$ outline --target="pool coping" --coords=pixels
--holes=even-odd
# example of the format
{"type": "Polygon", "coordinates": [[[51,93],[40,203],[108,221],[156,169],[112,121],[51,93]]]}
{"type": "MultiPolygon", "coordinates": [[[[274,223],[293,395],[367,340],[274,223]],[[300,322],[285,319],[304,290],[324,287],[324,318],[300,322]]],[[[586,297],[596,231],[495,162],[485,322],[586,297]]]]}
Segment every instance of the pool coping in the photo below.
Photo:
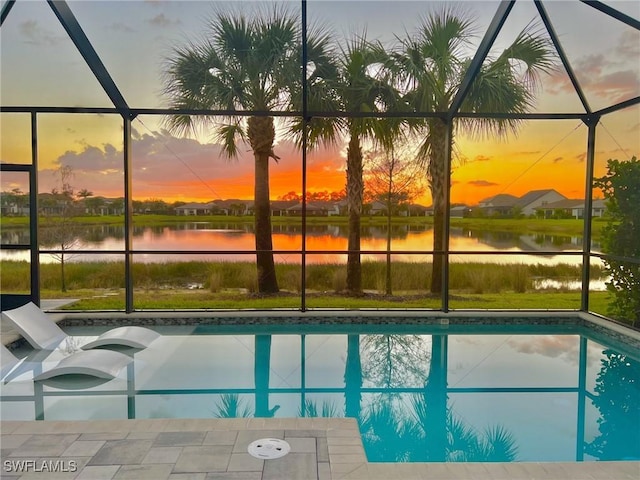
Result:
{"type": "MultiPolygon", "coordinates": [[[[55,477],[79,479],[94,478],[99,474],[105,479],[131,478],[178,479],[182,474],[202,480],[217,478],[252,478],[264,480],[279,478],[291,480],[382,479],[429,479],[452,480],[472,479],[613,480],[636,480],[640,475],[640,462],[545,462],[477,463],[376,463],[367,461],[356,420],[349,418],[237,418],[233,419],[160,419],[65,421],[0,421],[3,444],[2,455],[3,473],[9,477],[6,461],[33,460],[36,466],[46,461],[69,466],[72,460],[77,470],[55,477]],[[283,438],[292,445],[291,453],[279,459],[258,461],[245,452],[250,440],[263,437],[283,438]],[[113,455],[119,447],[142,452],[137,460],[113,455]],[[212,467],[211,458],[203,458],[202,452],[212,452],[219,464],[212,467]],[[48,454],[38,455],[33,446],[49,450],[48,454]]],[[[38,478],[37,474],[26,474],[23,478],[38,478]]]]}
{"type": "MultiPolygon", "coordinates": [[[[252,327],[287,326],[294,328],[353,326],[417,326],[437,329],[439,333],[455,332],[453,327],[474,325],[479,327],[516,325],[547,326],[583,326],[596,333],[605,334],[635,349],[640,350],[640,330],[594,314],[582,312],[536,311],[486,311],[456,311],[452,312],[405,310],[389,311],[363,310],[292,311],[288,310],[262,311],[137,311],[132,313],[114,312],[74,312],[57,310],[48,312],[51,318],[62,326],[120,326],[133,324],[143,326],[193,326],[252,327]]],[[[20,335],[3,324],[2,343],[11,348],[22,345],[24,341],[20,335]]]]}

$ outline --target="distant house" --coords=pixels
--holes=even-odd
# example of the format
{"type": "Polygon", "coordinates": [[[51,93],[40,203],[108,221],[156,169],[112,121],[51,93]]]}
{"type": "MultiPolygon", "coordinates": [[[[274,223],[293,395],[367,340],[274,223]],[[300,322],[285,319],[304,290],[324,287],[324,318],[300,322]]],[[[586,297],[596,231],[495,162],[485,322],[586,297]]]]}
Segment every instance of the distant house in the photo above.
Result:
{"type": "Polygon", "coordinates": [[[249,210],[249,206],[253,203],[245,200],[235,199],[230,199],[226,200],[213,200],[212,211],[215,214],[219,214],[235,216],[239,216],[246,215],[249,210]]]}
{"type": "Polygon", "coordinates": [[[535,215],[537,207],[544,207],[545,205],[567,199],[565,196],[553,189],[547,189],[543,190],[537,190],[528,192],[517,200],[515,207],[517,207],[521,213],[527,216],[535,215]]]}
{"type": "MultiPolygon", "coordinates": [[[[328,216],[328,211],[325,205],[320,205],[319,203],[311,202],[307,202],[305,206],[306,216],[328,216]]],[[[286,210],[288,215],[297,216],[302,216],[303,206],[301,202],[291,207],[286,210]]]]}
{"type": "MultiPolygon", "coordinates": [[[[536,213],[537,215],[545,218],[560,217],[580,219],[584,218],[585,199],[566,199],[546,204],[537,208],[536,213]]],[[[606,209],[605,202],[603,199],[597,199],[592,201],[592,217],[602,217],[606,209]]]]}
{"type": "Polygon", "coordinates": [[[341,214],[341,209],[340,202],[330,201],[314,201],[307,203],[307,209],[309,212],[309,206],[312,205],[314,209],[322,211],[322,216],[335,216],[341,214]]]}
{"type": "Polygon", "coordinates": [[[603,199],[596,199],[592,201],[592,216],[595,217],[603,217],[606,211],[606,201],[603,199]]]}
{"type": "Polygon", "coordinates": [[[325,211],[327,216],[333,216],[340,215],[341,211],[341,202],[329,201],[313,201],[314,205],[323,208],[325,211]]]}
{"type": "Polygon", "coordinates": [[[97,197],[92,197],[83,199],[78,202],[85,213],[92,215],[106,216],[107,215],[124,215],[124,198],[108,198],[99,196],[97,197]]]}
{"type": "Polygon", "coordinates": [[[432,210],[430,214],[428,207],[418,204],[411,204],[408,208],[407,213],[406,211],[407,216],[427,216],[431,214],[432,216],[432,210]]]}
{"type": "MultiPolygon", "coordinates": [[[[463,218],[470,216],[472,209],[465,205],[453,204],[450,209],[450,217],[463,218]]],[[[418,206],[422,208],[414,210],[415,205],[410,205],[410,211],[417,211],[421,212],[420,215],[427,216],[434,216],[434,210],[433,206],[426,207],[418,206]]]]}
{"type": "Polygon", "coordinates": [[[511,215],[519,198],[509,194],[499,194],[492,197],[487,198],[480,201],[478,207],[483,214],[487,216],[506,216],[511,215]]]}
{"type": "Polygon", "coordinates": [[[208,215],[212,213],[213,206],[213,202],[205,203],[194,203],[189,203],[175,208],[176,215],[189,216],[208,215]]]}
{"type": "Polygon", "coordinates": [[[7,215],[24,216],[28,216],[30,211],[29,196],[25,194],[21,195],[9,194],[2,192],[0,194],[0,210],[3,216],[7,215]]]}
{"type": "Polygon", "coordinates": [[[377,216],[378,215],[386,215],[387,213],[387,207],[385,203],[378,201],[374,201],[369,204],[369,215],[377,216]]]}
{"type": "MultiPolygon", "coordinates": [[[[271,216],[287,216],[289,212],[288,213],[288,209],[298,204],[298,200],[276,200],[270,202],[271,210],[271,216]]],[[[251,210],[253,211],[253,205],[250,206],[251,210]]]]}
{"type": "Polygon", "coordinates": [[[336,202],[334,202],[334,206],[335,210],[338,213],[334,213],[330,211],[330,216],[335,215],[347,215],[348,213],[348,202],[345,200],[340,200],[336,202]]]}
{"type": "Polygon", "coordinates": [[[450,217],[461,218],[465,218],[469,217],[472,211],[473,210],[469,207],[465,205],[459,205],[457,206],[452,206],[450,209],[450,217]]]}
{"type": "Polygon", "coordinates": [[[537,209],[551,203],[566,200],[566,197],[555,190],[551,189],[530,191],[519,198],[509,194],[500,194],[480,201],[478,207],[483,214],[487,216],[510,216],[516,213],[520,213],[526,216],[530,216],[535,214],[537,209]]]}
{"type": "Polygon", "coordinates": [[[44,215],[50,215],[54,216],[61,215],[67,210],[72,201],[68,198],[58,194],[46,193],[38,193],[38,204],[39,214],[44,215]]]}

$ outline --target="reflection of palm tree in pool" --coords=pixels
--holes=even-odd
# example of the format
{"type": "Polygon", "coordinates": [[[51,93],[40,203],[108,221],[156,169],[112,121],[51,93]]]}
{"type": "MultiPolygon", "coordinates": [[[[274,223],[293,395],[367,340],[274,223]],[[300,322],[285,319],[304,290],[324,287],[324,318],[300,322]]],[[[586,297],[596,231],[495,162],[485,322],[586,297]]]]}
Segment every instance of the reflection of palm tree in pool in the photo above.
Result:
{"type": "MultiPolygon", "coordinates": [[[[271,335],[254,335],[254,370],[255,392],[255,417],[273,417],[281,405],[276,405],[272,408],[269,408],[269,387],[270,371],[271,335]]],[[[251,409],[246,405],[244,405],[238,394],[229,394],[222,394],[221,402],[216,405],[217,410],[213,416],[228,418],[243,417],[251,416],[251,409]]]]}
{"type": "Polygon", "coordinates": [[[382,397],[368,408],[361,424],[363,442],[370,461],[467,462],[506,462],[516,460],[517,450],[514,437],[503,427],[498,425],[489,427],[482,432],[478,432],[464,424],[451,409],[447,410],[444,418],[438,418],[439,414],[428,403],[426,395],[419,394],[411,397],[411,412],[407,413],[403,406],[396,406],[391,399],[382,397]],[[445,431],[444,439],[440,439],[440,430],[445,431]]]}
{"type": "Polygon", "coordinates": [[[589,443],[585,445],[585,453],[603,461],[610,460],[624,460],[629,459],[638,460],[640,456],[640,387],[635,379],[640,378],[640,362],[632,359],[625,355],[609,350],[605,350],[606,359],[601,360],[601,368],[596,379],[595,391],[598,395],[593,398],[593,404],[599,411],[601,416],[598,420],[598,427],[600,434],[589,443]]]}
{"type": "Polygon", "coordinates": [[[220,403],[216,403],[216,411],[213,412],[214,417],[219,418],[242,418],[251,417],[252,413],[248,405],[245,404],[244,400],[240,398],[238,394],[224,393],[226,394],[222,394],[220,403]]]}
{"type": "Polygon", "coordinates": [[[270,367],[271,335],[255,335],[254,373],[255,383],[255,417],[273,417],[275,413],[281,406],[276,404],[273,408],[269,408],[269,389],[270,367]]]}
{"type": "MultiPolygon", "coordinates": [[[[480,433],[465,425],[447,405],[447,358],[448,344],[446,335],[433,335],[431,358],[428,374],[422,393],[413,395],[410,400],[411,407],[409,411],[398,394],[381,394],[367,409],[361,420],[361,430],[363,434],[363,441],[369,459],[375,461],[509,461],[516,459],[517,449],[513,436],[501,426],[493,426],[480,433]]],[[[389,366],[380,367],[389,371],[389,366]]],[[[418,359],[414,359],[414,368],[418,359]]],[[[377,356],[372,359],[381,359],[377,356]]]]}
{"type": "Polygon", "coordinates": [[[345,384],[345,416],[360,419],[361,411],[361,404],[362,372],[360,352],[360,335],[347,335],[347,353],[344,378],[345,384]]]}
{"type": "Polygon", "coordinates": [[[319,412],[318,409],[317,402],[309,399],[305,399],[304,409],[299,409],[298,415],[301,417],[318,417],[335,418],[339,416],[338,408],[332,403],[334,402],[324,401],[322,403],[321,409],[319,412]]]}
{"type": "MultiPolygon", "coordinates": [[[[361,406],[362,372],[360,350],[360,335],[356,334],[347,335],[347,352],[344,377],[345,391],[344,390],[345,402],[344,416],[355,418],[360,422],[361,412],[361,406]]],[[[332,402],[323,401],[320,413],[318,411],[317,403],[311,400],[305,400],[304,411],[299,412],[301,416],[312,417],[338,417],[338,412],[336,407],[332,402]]]]}
{"type": "Polygon", "coordinates": [[[413,417],[409,419],[411,430],[417,437],[413,444],[419,447],[408,454],[412,461],[501,462],[513,461],[517,456],[517,448],[513,435],[500,425],[489,426],[482,432],[478,432],[466,425],[461,419],[457,417],[451,408],[446,409],[444,418],[440,418],[440,412],[433,414],[433,409],[429,403],[428,395],[417,395],[412,398],[413,417]],[[432,435],[434,427],[437,435],[432,435]]]}

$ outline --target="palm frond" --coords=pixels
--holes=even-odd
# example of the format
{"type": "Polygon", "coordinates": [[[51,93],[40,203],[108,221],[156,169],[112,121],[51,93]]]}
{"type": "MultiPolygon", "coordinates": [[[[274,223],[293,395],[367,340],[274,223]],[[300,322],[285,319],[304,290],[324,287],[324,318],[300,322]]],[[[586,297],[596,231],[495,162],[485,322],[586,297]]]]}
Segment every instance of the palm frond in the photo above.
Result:
{"type": "Polygon", "coordinates": [[[333,402],[327,401],[326,400],[322,402],[320,413],[318,411],[318,407],[316,402],[307,398],[304,405],[304,409],[299,409],[299,416],[302,417],[318,418],[316,417],[333,418],[338,417],[338,409],[333,402]]]}
{"type": "Polygon", "coordinates": [[[482,453],[483,461],[500,462],[509,462],[513,461],[517,458],[518,450],[514,436],[502,426],[496,425],[486,429],[484,433],[484,441],[482,447],[482,453]]]}
{"type": "Polygon", "coordinates": [[[254,44],[254,34],[249,21],[245,15],[240,11],[229,13],[220,11],[210,20],[209,24],[212,36],[212,42],[216,47],[225,64],[235,67],[245,64],[251,54],[254,44]]]}
{"type": "MultiPolygon", "coordinates": [[[[546,37],[546,30],[540,28],[538,24],[532,22],[525,27],[517,36],[513,43],[507,48],[495,62],[498,64],[506,59],[521,62],[525,67],[523,74],[523,78],[526,86],[530,89],[537,89],[541,75],[545,73],[551,73],[556,67],[556,53],[550,39],[546,37]]],[[[512,65],[512,69],[516,69],[517,65],[512,65]]]]}
{"type": "Polygon", "coordinates": [[[215,134],[215,140],[221,143],[224,154],[229,158],[236,158],[238,155],[237,140],[239,139],[244,141],[246,139],[245,134],[245,128],[242,123],[242,119],[238,118],[230,123],[218,125],[215,134]]]}
{"type": "Polygon", "coordinates": [[[238,394],[221,394],[221,402],[216,404],[216,411],[212,414],[217,418],[245,418],[251,416],[251,412],[248,406],[244,404],[244,400],[240,399],[238,394]]]}

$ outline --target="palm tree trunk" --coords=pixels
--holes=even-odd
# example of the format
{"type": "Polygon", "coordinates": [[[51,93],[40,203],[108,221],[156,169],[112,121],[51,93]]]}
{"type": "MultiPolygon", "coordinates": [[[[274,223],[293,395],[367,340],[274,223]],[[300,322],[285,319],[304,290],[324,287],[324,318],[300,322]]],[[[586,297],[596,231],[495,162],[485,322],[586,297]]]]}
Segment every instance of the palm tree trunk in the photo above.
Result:
{"type": "Polygon", "coordinates": [[[446,462],[447,438],[447,371],[448,339],[446,335],[432,335],[432,351],[428,376],[424,391],[424,397],[427,407],[428,416],[426,428],[426,449],[429,454],[429,461],[446,462]]]}
{"type": "MultiPolygon", "coordinates": [[[[434,251],[441,252],[444,250],[444,239],[446,203],[446,189],[445,189],[447,161],[447,126],[440,119],[436,119],[430,123],[429,129],[431,138],[431,148],[428,171],[428,178],[433,201],[434,217],[434,251]]],[[[433,258],[432,276],[431,281],[430,292],[434,294],[442,293],[442,277],[444,265],[444,255],[436,253],[433,258]]]]}
{"type": "Polygon", "coordinates": [[[347,197],[349,214],[348,227],[348,251],[346,289],[349,294],[356,295],[362,294],[362,277],[360,252],[361,230],[361,217],[363,201],[363,192],[364,188],[363,173],[362,153],[359,139],[357,135],[352,135],[348,146],[347,155],[347,197]]]}
{"type": "Polygon", "coordinates": [[[279,290],[277,281],[273,254],[269,184],[269,160],[273,153],[273,143],[275,134],[272,117],[251,117],[249,120],[248,135],[254,153],[255,169],[254,201],[255,235],[258,293],[277,293],[279,290]]]}
{"type": "Polygon", "coordinates": [[[387,251],[386,258],[386,295],[392,295],[391,258],[391,248],[392,234],[391,230],[392,224],[391,222],[392,218],[392,187],[393,189],[392,180],[392,174],[389,177],[387,200],[387,227],[386,250],[387,251]]]}
{"type": "Polygon", "coordinates": [[[362,373],[360,353],[360,336],[356,334],[347,335],[348,342],[347,347],[347,353],[344,378],[345,382],[345,416],[355,418],[361,421],[361,401],[362,373]]]}
{"type": "Polygon", "coordinates": [[[386,266],[386,295],[392,295],[392,274],[391,267],[392,269],[391,254],[391,215],[390,210],[387,217],[387,243],[386,266]]]}
{"type": "Polygon", "coordinates": [[[270,360],[271,344],[272,339],[271,335],[255,335],[254,344],[254,368],[255,390],[255,417],[273,417],[275,413],[279,408],[279,404],[270,409],[269,406],[270,360]]]}

